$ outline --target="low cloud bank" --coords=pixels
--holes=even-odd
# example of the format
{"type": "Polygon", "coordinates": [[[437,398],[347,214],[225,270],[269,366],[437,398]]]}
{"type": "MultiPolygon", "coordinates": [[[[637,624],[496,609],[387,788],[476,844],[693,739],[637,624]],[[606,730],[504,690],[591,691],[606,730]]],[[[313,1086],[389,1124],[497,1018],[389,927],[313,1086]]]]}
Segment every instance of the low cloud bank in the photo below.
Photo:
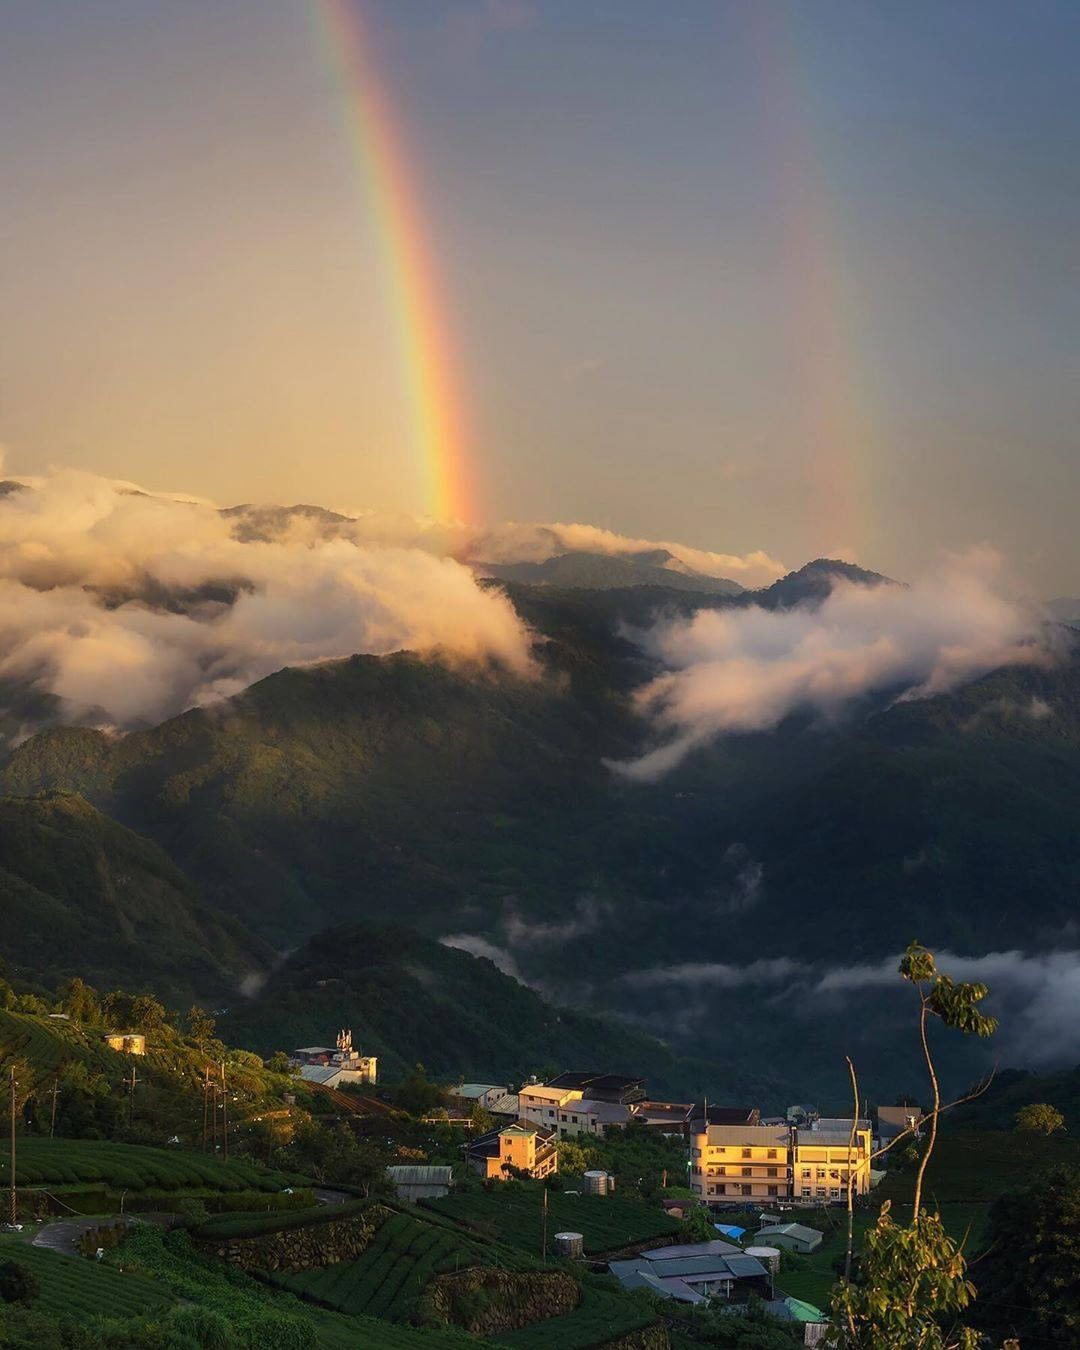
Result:
{"type": "Polygon", "coordinates": [[[691,618],[663,621],[640,640],[668,669],[639,692],[636,702],[665,742],[633,762],[615,766],[628,777],[652,781],[677,765],[693,748],[728,733],[772,730],[792,712],[804,710],[832,720],[863,696],[896,690],[899,699],[917,699],[941,693],[1001,666],[1045,663],[1051,659],[1043,614],[1004,595],[998,585],[999,559],[985,551],[952,560],[938,573],[910,587],[892,585],[866,586],[840,579],[821,605],[771,611],[758,607],[700,611],[691,618]]]}
{"type": "MultiPolygon", "coordinates": [[[[990,989],[989,1009],[1001,1020],[993,1045],[1008,1063],[1029,1066],[1072,1064],[1080,1057],[1080,951],[1071,950],[1031,955],[1014,949],[973,957],[944,952],[935,954],[939,969],[958,980],[986,983],[990,989]]],[[[855,1000],[868,989],[904,993],[898,971],[899,953],[875,963],[830,967],[780,958],[756,961],[743,966],[714,962],[687,962],[632,972],[622,977],[622,984],[635,989],[679,989],[699,995],[709,990],[756,989],[763,995],[783,989],[786,998],[855,1000]]],[[[700,1004],[702,1017],[708,1015],[707,1004],[700,1004]]]]}
{"type": "Polygon", "coordinates": [[[359,543],[342,537],[311,538],[298,529],[275,540],[236,537],[233,518],[205,502],[156,496],[85,473],[60,471],[0,496],[0,678],[57,696],[70,717],[94,715],[124,728],[227,697],[282,666],[317,663],[358,653],[382,654],[403,649],[472,662],[496,662],[522,676],[531,672],[529,635],[501,592],[481,587],[468,567],[419,548],[359,543]]]}

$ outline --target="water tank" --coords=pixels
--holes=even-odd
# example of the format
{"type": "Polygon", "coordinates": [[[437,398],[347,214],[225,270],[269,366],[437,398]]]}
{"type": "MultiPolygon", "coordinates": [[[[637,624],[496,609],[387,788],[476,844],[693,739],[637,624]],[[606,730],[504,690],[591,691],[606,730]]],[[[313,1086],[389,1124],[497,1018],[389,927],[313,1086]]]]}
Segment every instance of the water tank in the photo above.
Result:
{"type": "Polygon", "coordinates": [[[775,1274],[779,1271],[781,1255],[780,1250],[774,1247],[764,1246],[752,1246],[744,1249],[744,1254],[755,1258],[771,1272],[775,1274]]]}
{"type": "Polygon", "coordinates": [[[604,1170],[589,1170],[583,1174],[583,1184],[585,1193],[591,1195],[607,1195],[609,1188],[609,1176],[604,1170]]]}
{"type": "Polygon", "coordinates": [[[576,1232],[562,1232],[554,1234],[554,1250],[556,1255],[563,1258],[575,1260],[583,1258],[583,1235],[576,1232]]]}

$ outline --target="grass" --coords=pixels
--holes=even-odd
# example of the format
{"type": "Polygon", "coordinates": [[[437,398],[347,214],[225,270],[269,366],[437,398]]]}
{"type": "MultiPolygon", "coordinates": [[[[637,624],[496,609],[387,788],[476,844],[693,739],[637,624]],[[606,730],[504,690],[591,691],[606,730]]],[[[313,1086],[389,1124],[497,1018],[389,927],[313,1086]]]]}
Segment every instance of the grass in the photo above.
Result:
{"type": "MultiPolygon", "coordinates": [[[[547,1233],[550,1241],[553,1234],[560,1231],[582,1232],[586,1253],[598,1254],[678,1233],[681,1226],[656,1206],[617,1194],[606,1196],[570,1195],[554,1191],[548,1193],[547,1233]]],[[[425,1202],[424,1208],[448,1217],[475,1232],[539,1256],[542,1244],[542,1187],[531,1183],[505,1182],[491,1190],[461,1192],[425,1202]]]]}
{"type": "Polygon", "coordinates": [[[35,1087],[50,1076],[64,1063],[76,1060],[86,1064],[90,1069],[105,1072],[121,1070],[126,1061],[124,1056],[110,1049],[99,1040],[93,1039],[75,1022],[35,1015],[0,1010],[0,1060],[24,1058],[33,1070],[35,1087]]]}
{"type": "MultiPolygon", "coordinates": [[[[115,1189],[176,1191],[183,1189],[204,1189],[221,1192],[248,1191],[278,1192],[297,1179],[242,1160],[226,1161],[199,1153],[93,1140],[30,1138],[19,1140],[15,1180],[21,1186],[103,1183],[115,1189]]],[[[10,1163],[6,1157],[0,1158],[0,1187],[10,1185],[10,1163]]]]}
{"type": "Polygon", "coordinates": [[[165,1308],[174,1302],[172,1294],[158,1282],[141,1274],[121,1272],[107,1265],[79,1257],[71,1257],[9,1238],[0,1238],[0,1259],[14,1259],[31,1270],[40,1282],[40,1297],[34,1304],[50,1315],[78,1320],[98,1314],[120,1318],[138,1315],[165,1308]]]}

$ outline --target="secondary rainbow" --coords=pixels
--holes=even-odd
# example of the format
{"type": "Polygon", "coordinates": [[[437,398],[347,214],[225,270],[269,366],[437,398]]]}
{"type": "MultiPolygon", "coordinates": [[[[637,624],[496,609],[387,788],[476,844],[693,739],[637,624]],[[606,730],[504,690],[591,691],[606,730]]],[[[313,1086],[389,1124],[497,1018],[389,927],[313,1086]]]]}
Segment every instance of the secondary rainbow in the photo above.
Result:
{"type": "Polygon", "coordinates": [[[475,511],[467,460],[468,443],[461,379],[456,363],[442,287],[426,225],[426,214],[403,136],[386,89],[378,74],[371,43],[358,5],[347,0],[312,0],[320,39],[341,94],[356,167],[374,225],[402,377],[410,411],[413,446],[422,475],[426,511],[437,519],[469,521],[475,511]]]}

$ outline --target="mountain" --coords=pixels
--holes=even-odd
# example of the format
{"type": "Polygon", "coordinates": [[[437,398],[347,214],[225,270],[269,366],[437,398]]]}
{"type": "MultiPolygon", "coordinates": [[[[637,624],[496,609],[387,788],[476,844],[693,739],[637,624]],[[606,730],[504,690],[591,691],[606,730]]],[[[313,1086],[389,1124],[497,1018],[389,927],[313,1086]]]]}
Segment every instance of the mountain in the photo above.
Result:
{"type": "Polygon", "coordinates": [[[704,594],[737,595],[744,589],[732,580],[709,576],[688,566],[669,551],[661,548],[617,555],[579,551],[563,553],[541,562],[492,563],[478,562],[472,565],[482,574],[505,581],[570,589],[604,590],[638,586],[658,586],[704,594]]]}
{"type": "Polygon", "coordinates": [[[1063,597],[1052,600],[1047,603],[1047,609],[1061,622],[1069,624],[1080,624],[1080,598],[1069,598],[1063,597]]]}
{"type": "MultiPolygon", "coordinates": [[[[1080,660],[999,671],[950,694],[908,703],[868,698],[829,724],[794,714],[772,732],[734,735],[698,751],[659,783],[632,782],[609,768],[646,748],[651,730],[635,713],[628,694],[659,671],[651,655],[626,635],[656,615],[749,604],[812,605],[823,574],[849,565],[822,560],[754,595],[708,595],[651,586],[596,590],[505,584],[515,606],[537,634],[541,677],[532,681],[396,654],[279,672],[225,703],[119,738],[86,728],[51,728],[21,743],[0,767],[0,789],[14,795],[70,790],[163,849],[215,909],[232,915],[278,949],[306,942],[322,929],[360,921],[406,923],[428,938],[460,935],[567,1006],[615,1013],[683,1050],[786,1085],[794,1100],[817,1084],[841,1092],[846,1050],[856,1050],[868,1092],[920,1091],[921,1080],[901,983],[867,974],[913,939],[969,957],[993,950],[1040,953],[1071,945],[1080,876],[1080,660]]],[[[949,1048],[949,1071],[963,1085],[981,1065],[985,1046],[949,1048]]],[[[1002,1055],[1026,1054],[1003,1020],[1002,1055]]],[[[996,994],[1005,1013],[1020,995],[1003,986],[996,994]]],[[[842,571],[850,579],[885,584],[876,574],[842,571]]]]}
{"type": "Polygon", "coordinates": [[[205,907],[188,881],[158,846],[104,817],[82,798],[51,792],[40,798],[0,798],[0,887],[3,891],[5,920],[0,950],[10,974],[52,985],[76,973],[99,987],[137,984],[176,999],[221,992],[267,967],[271,952],[235,922],[205,907]]]}
{"type": "Polygon", "coordinates": [[[743,601],[771,609],[785,609],[801,604],[820,602],[828,596],[837,580],[865,586],[875,586],[885,584],[898,584],[883,575],[840,560],[819,558],[788,574],[765,588],[744,594],[743,601]]]}
{"type": "Polygon", "coordinates": [[[719,1065],[679,1060],[663,1043],[639,1030],[548,1003],[540,994],[499,971],[491,962],[424,938],[409,929],[391,925],[354,924],[322,932],[278,967],[256,997],[235,1004],[217,1025],[226,1038],[266,1055],[301,1044],[323,1044],[341,1027],[350,1027],[361,1052],[378,1055],[380,1076],[389,1080],[405,1076],[419,1062],[436,1078],[461,1076],[513,1083],[546,1069],[595,1068],[646,1076],[650,1091],[687,1099],[700,1095],[722,1078],[738,1100],[756,1100],[770,1086],[754,1073],[722,1070],[719,1065]]]}

